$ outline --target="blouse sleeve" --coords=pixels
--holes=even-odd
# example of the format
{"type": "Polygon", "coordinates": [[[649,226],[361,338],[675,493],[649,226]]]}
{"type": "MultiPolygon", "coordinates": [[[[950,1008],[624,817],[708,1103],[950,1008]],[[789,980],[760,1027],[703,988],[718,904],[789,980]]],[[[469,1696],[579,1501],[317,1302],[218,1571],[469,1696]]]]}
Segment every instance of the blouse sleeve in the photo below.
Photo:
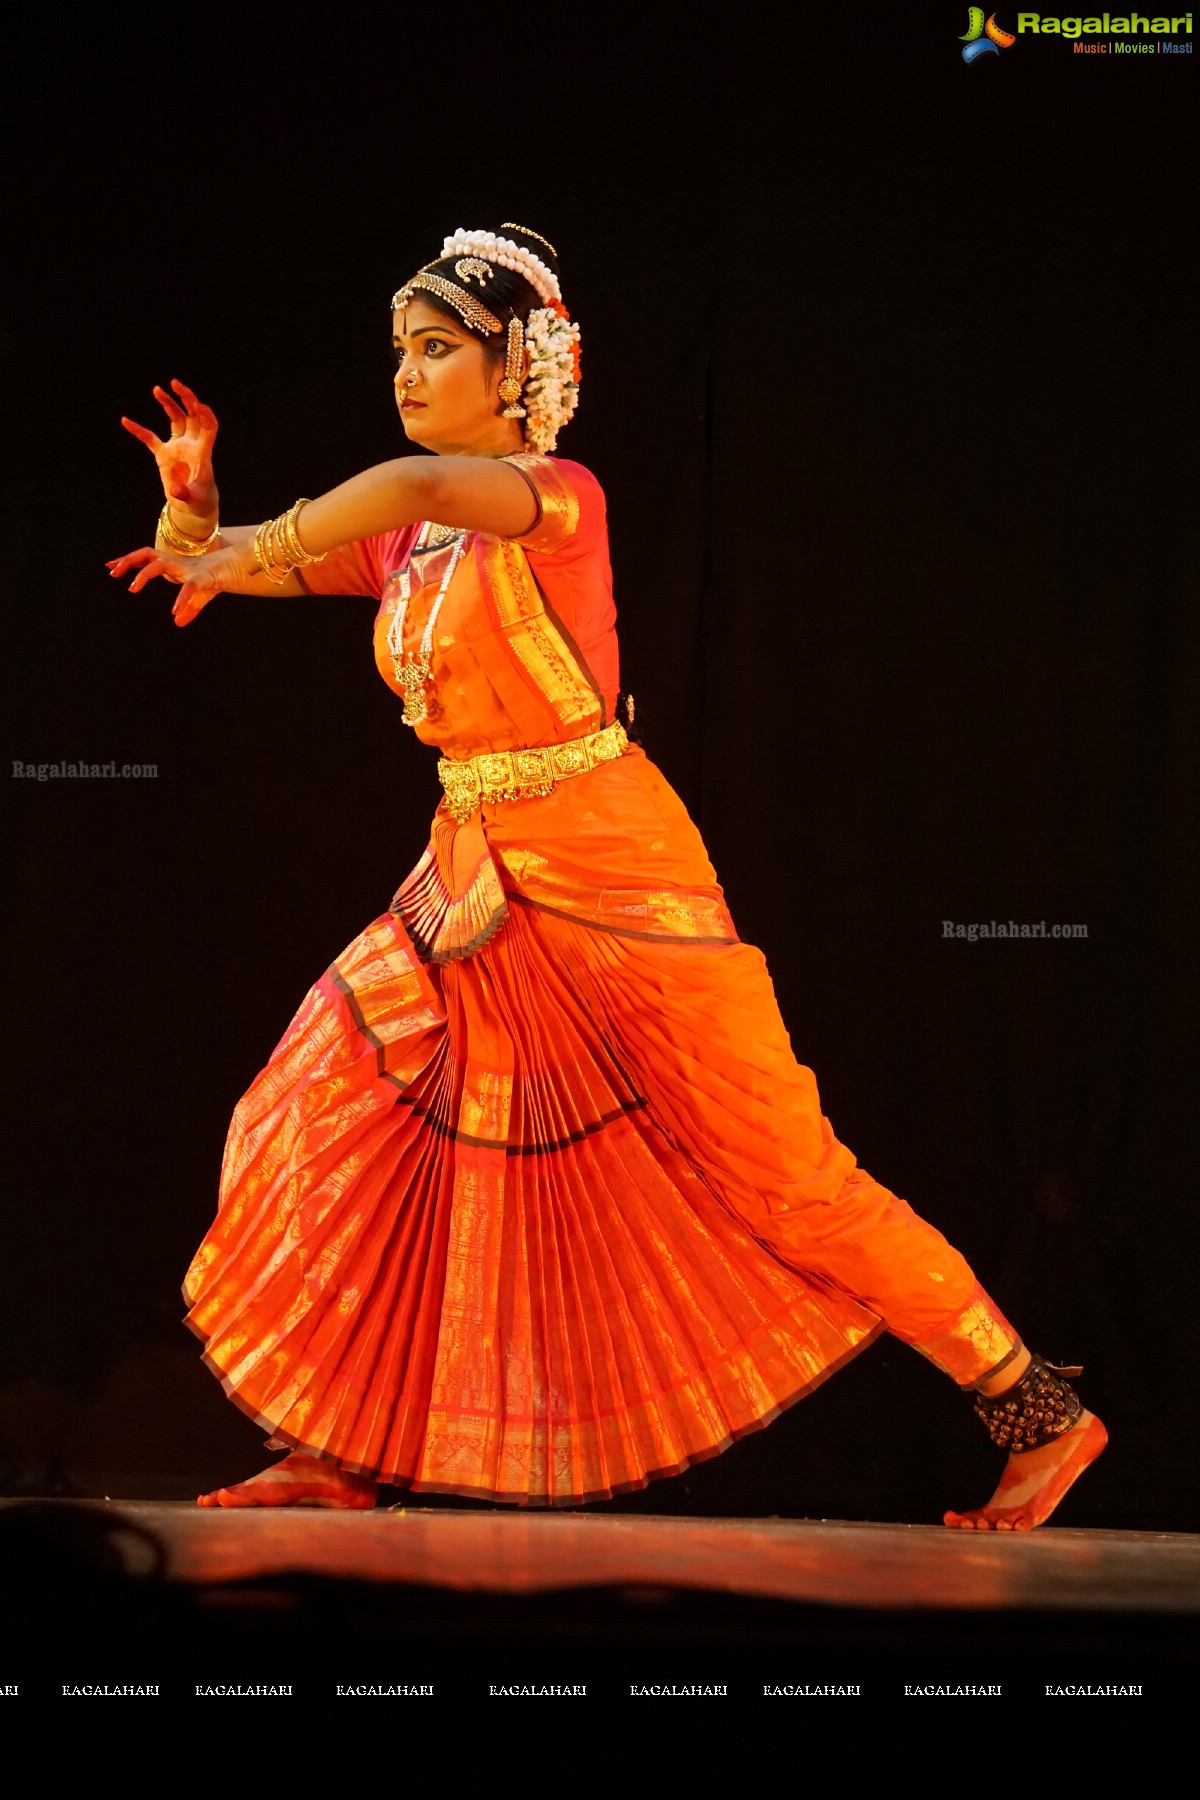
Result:
{"type": "Polygon", "coordinates": [[[538,520],[530,531],[513,540],[529,551],[547,553],[558,551],[578,536],[590,536],[592,524],[603,521],[603,497],[596,479],[581,465],[535,453],[517,453],[502,459],[517,469],[532,490],[539,506],[538,520]],[[598,521],[591,516],[598,512],[598,521]]]}
{"type": "Polygon", "coordinates": [[[316,595],[362,595],[380,599],[388,573],[402,562],[411,526],[403,529],[346,544],[328,553],[322,561],[306,565],[294,571],[297,580],[306,592],[316,595]]]}
{"type": "Polygon", "coordinates": [[[613,717],[619,688],[619,667],[604,491],[596,478],[582,463],[522,452],[504,459],[515,465],[538,499],[539,515],[530,532],[511,540],[525,552],[538,590],[567,634],[590,683],[603,700],[601,723],[613,717]]]}

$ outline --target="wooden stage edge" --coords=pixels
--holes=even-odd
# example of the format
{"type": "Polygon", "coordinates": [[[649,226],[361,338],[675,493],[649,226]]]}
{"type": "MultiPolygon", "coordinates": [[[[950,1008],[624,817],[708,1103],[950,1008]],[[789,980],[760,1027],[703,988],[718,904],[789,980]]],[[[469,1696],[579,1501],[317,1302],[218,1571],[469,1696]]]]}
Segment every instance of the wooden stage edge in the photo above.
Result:
{"type": "Polygon", "coordinates": [[[634,1704],[752,1705],[850,1699],[901,1705],[923,1697],[1008,1697],[1039,1707],[1059,1698],[1192,1705],[1200,1676],[1200,1535],[1048,1527],[1029,1534],[965,1534],[930,1525],[409,1506],[360,1512],[198,1509],[192,1502],[33,1499],[0,1501],[0,1580],[7,1608],[0,1643],[0,1694],[31,1707],[69,1705],[71,1695],[130,1691],[197,1706],[228,1695],[252,1706],[285,1697],[316,1707],[357,1696],[448,1707],[463,1720],[507,1697],[558,1699],[617,1711],[634,1704]]]}
{"type": "Polygon", "coordinates": [[[1100,1614],[1181,1617],[1200,1613],[1200,1535],[1045,1527],[1032,1533],[965,1533],[929,1525],[509,1512],[410,1508],[349,1513],[316,1509],[220,1511],[178,1502],[0,1500],[0,1542],[34,1534],[38,1542],[103,1541],[110,1566],[135,1583],[152,1574],[174,1587],[199,1588],[309,1577],[511,1598],[583,1590],[673,1590],[851,1610],[926,1612],[1100,1614]]]}

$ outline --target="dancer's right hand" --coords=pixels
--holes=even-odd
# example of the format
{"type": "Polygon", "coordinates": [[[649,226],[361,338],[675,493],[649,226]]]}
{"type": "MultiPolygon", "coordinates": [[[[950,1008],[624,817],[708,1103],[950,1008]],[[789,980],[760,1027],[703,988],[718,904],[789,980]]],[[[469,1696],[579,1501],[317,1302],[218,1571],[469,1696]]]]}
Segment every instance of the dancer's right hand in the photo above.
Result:
{"type": "Polygon", "coordinates": [[[253,540],[248,540],[198,556],[179,556],[160,548],[147,546],[110,560],[106,564],[112,577],[117,578],[136,568],[129,592],[141,592],[150,580],[160,576],[178,585],[180,590],[173,604],[172,615],[177,626],[187,626],[219,593],[246,591],[245,584],[260,574],[253,540]]]}
{"type": "Polygon", "coordinates": [[[212,449],[218,429],[216,415],[184,384],[176,379],[170,382],[178,400],[157,385],[152,391],[167,415],[171,433],[165,441],[153,431],[123,416],[120,424],[151,451],[156,461],[166,500],[173,502],[172,515],[178,527],[186,533],[203,539],[217,523],[219,500],[213,469],[212,449]]]}

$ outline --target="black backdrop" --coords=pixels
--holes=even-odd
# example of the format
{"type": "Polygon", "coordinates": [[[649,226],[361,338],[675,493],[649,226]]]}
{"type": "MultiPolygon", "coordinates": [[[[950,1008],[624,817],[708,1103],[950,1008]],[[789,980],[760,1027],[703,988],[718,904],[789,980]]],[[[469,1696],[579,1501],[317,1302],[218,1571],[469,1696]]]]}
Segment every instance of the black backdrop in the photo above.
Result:
{"type": "MultiPolygon", "coordinates": [[[[222,601],[177,633],[166,587],[136,598],[108,581],[103,559],[147,540],[158,504],[154,469],[117,417],[155,418],[150,385],[179,374],[217,407],[223,512],[251,521],[399,451],[387,352],[388,296],[453,226],[518,217],[557,242],[585,353],[581,410],[559,447],[593,468],[608,491],[625,686],[635,693],[649,751],[695,811],[743,936],[765,949],[798,1055],[817,1070],[824,1109],[865,1166],[948,1232],[1035,1347],[1087,1365],[1084,1394],[1113,1427],[1113,1449],[1064,1511],[1066,1523],[1186,1530],[1196,1524],[1189,1293],[1195,1254],[1191,811],[1196,770],[1193,409],[1194,314],[1184,285],[1194,59],[1085,57],[1043,38],[964,66],[962,6],[862,16],[847,8],[785,26],[765,9],[548,14],[513,31],[481,9],[338,10],[318,26],[272,8],[40,27],[9,93],[3,316],[7,354],[5,832],[8,1260],[0,1414],[7,1491],[183,1497],[261,1465],[260,1435],[227,1404],[180,1323],[182,1273],[211,1216],[227,1118],[312,981],[388,899],[417,856],[438,790],[371,661],[368,600],[222,601]],[[10,777],[11,760],[156,763],[153,781],[31,781],[10,777]],[[942,921],[1083,922],[1083,941],[948,941],[942,921]]],[[[960,1396],[914,1354],[887,1338],[814,1396],[722,1457],[613,1505],[628,1509],[925,1520],[987,1494],[993,1456],[960,1396]]]]}

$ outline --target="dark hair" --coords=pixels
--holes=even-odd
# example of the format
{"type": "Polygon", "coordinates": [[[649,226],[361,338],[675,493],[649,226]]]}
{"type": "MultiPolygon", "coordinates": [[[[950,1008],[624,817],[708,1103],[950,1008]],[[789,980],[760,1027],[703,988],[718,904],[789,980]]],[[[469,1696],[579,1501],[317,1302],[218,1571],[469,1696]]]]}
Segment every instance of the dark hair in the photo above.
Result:
{"type": "MultiPolygon", "coordinates": [[[[467,322],[452,304],[429,290],[417,289],[423,303],[472,333],[482,343],[489,360],[502,363],[507,353],[507,323],[514,313],[524,325],[532,311],[544,304],[541,298],[524,275],[498,264],[489,263],[492,272],[490,280],[476,276],[464,279],[455,272],[455,265],[465,253],[458,253],[439,260],[422,271],[439,275],[476,298],[501,321],[501,333],[487,333],[467,322]]],[[[497,235],[505,237],[534,253],[557,276],[557,259],[543,240],[517,227],[497,228],[497,235]]]]}

